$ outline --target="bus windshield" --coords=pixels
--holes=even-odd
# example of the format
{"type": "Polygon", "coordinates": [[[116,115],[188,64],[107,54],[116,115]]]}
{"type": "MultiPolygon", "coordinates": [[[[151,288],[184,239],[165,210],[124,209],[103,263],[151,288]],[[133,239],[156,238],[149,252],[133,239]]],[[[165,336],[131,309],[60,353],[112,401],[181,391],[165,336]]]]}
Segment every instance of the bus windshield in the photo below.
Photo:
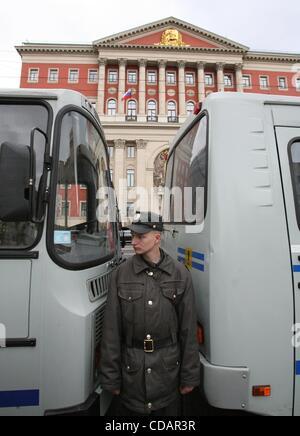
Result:
{"type": "Polygon", "coordinates": [[[58,177],[56,189],[55,217],[53,238],[55,257],[62,266],[71,267],[82,267],[101,262],[102,259],[112,256],[115,252],[115,237],[114,224],[109,221],[108,211],[101,214],[99,190],[109,188],[109,180],[108,161],[105,146],[100,134],[91,121],[78,112],[72,111],[64,114],[61,125],[58,170],[58,177]]]}
{"type": "MultiPolygon", "coordinates": [[[[25,147],[30,145],[30,136],[33,129],[38,128],[45,132],[47,131],[48,119],[48,109],[40,104],[23,104],[0,102],[0,147],[6,143],[12,143],[20,147],[25,147]]],[[[16,250],[28,249],[34,246],[37,241],[39,226],[30,222],[2,222],[0,219],[0,250],[7,250],[11,249],[16,250]]],[[[38,187],[43,170],[43,166],[45,149],[45,140],[38,134],[35,141],[36,163],[36,191],[38,187]]]]}

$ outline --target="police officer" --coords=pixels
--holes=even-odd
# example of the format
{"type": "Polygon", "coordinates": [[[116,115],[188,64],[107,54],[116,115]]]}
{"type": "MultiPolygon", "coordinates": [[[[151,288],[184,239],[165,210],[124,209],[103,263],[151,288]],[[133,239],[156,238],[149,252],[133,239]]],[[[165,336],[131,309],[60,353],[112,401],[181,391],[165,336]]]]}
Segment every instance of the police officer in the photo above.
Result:
{"type": "Polygon", "coordinates": [[[136,255],[124,263],[113,274],[107,304],[101,350],[101,386],[121,399],[122,408],[117,414],[125,416],[153,415],[160,416],[175,416],[179,414],[180,395],[191,393],[200,383],[200,369],[198,347],[196,337],[197,328],[194,292],[190,274],[186,268],[166,254],[160,247],[163,228],[162,219],[157,215],[149,213],[137,213],[131,228],[133,238],[132,242],[136,255]]]}

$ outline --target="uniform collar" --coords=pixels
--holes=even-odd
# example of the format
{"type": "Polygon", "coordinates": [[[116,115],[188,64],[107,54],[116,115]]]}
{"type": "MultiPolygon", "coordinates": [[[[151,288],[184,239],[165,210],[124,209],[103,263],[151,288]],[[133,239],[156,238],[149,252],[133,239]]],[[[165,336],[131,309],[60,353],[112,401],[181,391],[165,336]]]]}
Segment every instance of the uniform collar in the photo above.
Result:
{"type": "MultiPolygon", "coordinates": [[[[149,266],[145,261],[142,256],[136,254],[133,258],[133,265],[135,274],[140,274],[140,273],[145,271],[145,270],[149,269],[149,266]]],[[[173,271],[173,264],[172,260],[169,255],[167,255],[164,251],[164,258],[162,262],[159,266],[158,269],[165,272],[170,275],[172,275],[173,271]]]]}

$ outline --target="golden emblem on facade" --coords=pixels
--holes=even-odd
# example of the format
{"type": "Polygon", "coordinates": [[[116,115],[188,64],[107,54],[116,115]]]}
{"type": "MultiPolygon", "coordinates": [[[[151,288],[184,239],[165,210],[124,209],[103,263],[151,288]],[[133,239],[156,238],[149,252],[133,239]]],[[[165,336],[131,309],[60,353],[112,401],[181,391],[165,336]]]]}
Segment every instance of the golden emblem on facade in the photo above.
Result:
{"type": "Polygon", "coordinates": [[[163,46],[182,47],[189,47],[189,45],[188,45],[183,42],[183,38],[181,33],[178,30],[174,29],[169,29],[162,33],[161,43],[155,45],[163,46]]]}

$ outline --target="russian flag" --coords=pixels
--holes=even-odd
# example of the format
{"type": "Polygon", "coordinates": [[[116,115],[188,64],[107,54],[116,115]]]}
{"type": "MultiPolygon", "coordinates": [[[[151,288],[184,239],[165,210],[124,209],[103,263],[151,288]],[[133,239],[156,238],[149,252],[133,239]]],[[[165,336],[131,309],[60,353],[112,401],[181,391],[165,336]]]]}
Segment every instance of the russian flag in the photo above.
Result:
{"type": "Polygon", "coordinates": [[[125,101],[131,98],[132,96],[132,91],[130,88],[123,96],[122,101],[125,101]]]}

